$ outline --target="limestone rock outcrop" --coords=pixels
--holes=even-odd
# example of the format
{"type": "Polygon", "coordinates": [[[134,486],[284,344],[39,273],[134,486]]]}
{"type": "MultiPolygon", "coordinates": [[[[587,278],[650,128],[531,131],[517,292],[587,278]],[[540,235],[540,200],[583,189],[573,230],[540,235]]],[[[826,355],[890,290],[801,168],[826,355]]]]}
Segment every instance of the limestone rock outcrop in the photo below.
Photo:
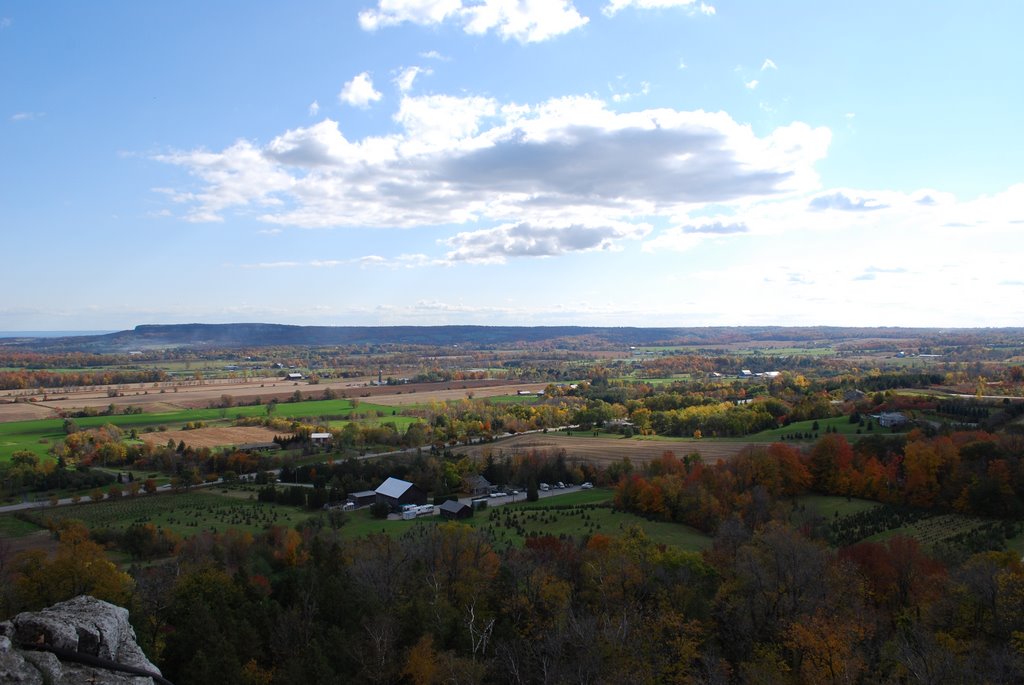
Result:
{"type": "Polygon", "coordinates": [[[159,675],[160,671],[147,658],[138,645],[126,609],[88,596],[80,596],[37,612],[20,613],[10,621],[0,623],[0,683],[69,685],[83,683],[127,685],[152,685],[154,679],[60,658],[54,652],[31,649],[29,645],[45,645],[86,657],[91,657],[150,672],[159,675]]]}

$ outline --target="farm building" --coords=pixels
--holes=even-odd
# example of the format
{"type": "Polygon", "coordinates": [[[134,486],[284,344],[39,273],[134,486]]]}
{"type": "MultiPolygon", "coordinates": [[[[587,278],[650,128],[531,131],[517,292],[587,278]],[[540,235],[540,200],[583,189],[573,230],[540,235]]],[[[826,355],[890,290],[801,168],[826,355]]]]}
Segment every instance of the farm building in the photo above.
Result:
{"type": "Polygon", "coordinates": [[[885,427],[892,427],[901,425],[907,422],[906,416],[898,412],[883,412],[876,417],[880,426],[885,427]]]}
{"type": "Polygon", "coordinates": [[[474,496],[483,494],[487,494],[491,491],[492,485],[488,479],[481,475],[468,476],[464,480],[464,486],[467,493],[474,496]]]}
{"type": "Polygon", "coordinates": [[[454,500],[446,500],[439,508],[441,517],[445,519],[462,519],[471,517],[473,513],[473,509],[470,505],[454,500]]]}
{"type": "Polygon", "coordinates": [[[413,504],[422,505],[426,503],[427,499],[426,493],[414,484],[394,477],[389,477],[375,491],[377,504],[384,503],[395,509],[404,504],[413,504]]]}
{"type": "Polygon", "coordinates": [[[332,434],[328,432],[315,432],[310,434],[310,439],[313,444],[320,445],[324,445],[328,443],[332,438],[332,434]]]}
{"type": "Polygon", "coordinates": [[[359,507],[373,505],[376,501],[376,492],[372,490],[350,493],[347,498],[347,501],[352,502],[355,506],[359,507]]]}
{"type": "Polygon", "coordinates": [[[288,373],[286,377],[287,380],[302,380],[304,376],[300,373],[288,373]]]}

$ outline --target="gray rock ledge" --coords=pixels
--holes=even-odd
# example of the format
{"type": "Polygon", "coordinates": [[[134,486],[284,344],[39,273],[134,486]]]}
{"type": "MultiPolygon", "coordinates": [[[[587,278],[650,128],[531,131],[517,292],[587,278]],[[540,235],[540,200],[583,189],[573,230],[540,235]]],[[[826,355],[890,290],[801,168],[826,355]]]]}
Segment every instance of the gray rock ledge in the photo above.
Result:
{"type": "Polygon", "coordinates": [[[137,644],[135,633],[128,620],[128,611],[122,607],[88,596],[80,596],[37,612],[25,612],[17,615],[13,620],[0,623],[0,683],[44,685],[68,685],[86,683],[101,685],[153,685],[153,679],[62,660],[52,653],[21,648],[20,645],[44,643],[56,647],[160,674],[159,669],[150,662],[137,644]]]}

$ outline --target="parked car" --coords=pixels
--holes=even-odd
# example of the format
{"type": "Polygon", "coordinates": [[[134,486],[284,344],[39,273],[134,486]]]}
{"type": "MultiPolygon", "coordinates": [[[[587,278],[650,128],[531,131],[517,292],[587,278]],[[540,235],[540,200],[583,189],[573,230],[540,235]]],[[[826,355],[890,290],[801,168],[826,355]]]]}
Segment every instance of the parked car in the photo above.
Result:
{"type": "Polygon", "coordinates": [[[581,489],[591,489],[595,486],[590,482],[584,482],[584,483],[580,485],[581,489]]]}

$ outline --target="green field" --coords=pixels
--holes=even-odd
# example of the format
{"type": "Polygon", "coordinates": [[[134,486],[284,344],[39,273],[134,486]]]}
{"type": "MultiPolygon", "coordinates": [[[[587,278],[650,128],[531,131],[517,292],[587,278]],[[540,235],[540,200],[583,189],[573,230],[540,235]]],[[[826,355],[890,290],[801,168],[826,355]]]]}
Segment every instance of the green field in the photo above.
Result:
{"type": "Polygon", "coordinates": [[[819,516],[828,522],[836,516],[849,516],[881,507],[880,503],[867,500],[859,500],[855,498],[838,497],[829,495],[802,495],[793,502],[808,516],[819,516]]]}
{"type": "MultiPolygon", "coordinates": [[[[395,425],[396,429],[399,433],[404,433],[410,425],[421,422],[423,420],[416,417],[397,415],[386,415],[381,417],[361,419],[354,422],[364,425],[381,425],[387,423],[391,423],[395,425]]],[[[327,422],[329,429],[340,429],[353,421],[347,420],[332,420],[327,422]]]]}
{"type": "Polygon", "coordinates": [[[537,403],[541,398],[535,395],[497,395],[481,399],[490,404],[523,404],[525,405],[537,403]]]}
{"type": "Polygon", "coordinates": [[[19,537],[40,531],[40,527],[31,522],[16,518],[10,514],[0,515],[0,539],[19,537]]]}
{"type": "Polygon", "coordinates": [[[815,432],[813,428],[814,420],[794,422],[790,425],[764,431],[740,438],[728,438],[733,440],[765,442],[781,440],[783,435],[791,435],[795,433],[817,433],[819,437],[825,435],[826,427],[832,427],[837,433],[842,434],[850,439],[855,439],[861,436],[876,434],[891,434],[890,429],[882,428],[876,423],[871,431],[867,431],[867,423],[870,418],[865,416],[865,427],[849,421],[849,417],[842,416],[828,419],[818,419],[819,429],[815,432]],[[860,429],[860,434],[856,433],[860,429]]]}
{"type": "Polygon", "coordinates": [[[645,377],[641,375],[633,375],[617,377],[611,380],[614,380],[635,383],[643,383],[649,385],[656,386],[667,385],[676,382],[691,380],[693,378],[692,374],[686,373],[681,373],[666,377],[645,377]]]}
{"type": "MultiPolygon", "coordinates": [[[[96,428],[111,424],[126,431],[134,428],[140,431],[165,427],[170,430],[178,430],[188,422],[202,421],[210,425],[226,425],[237,418],[267,416],[266,404],[240,407],[180,410],[171,412],[85,417],[73,419],[80,429],[96,428]]],[[[394,421],[400,431],[419,419],[403,416],[396,408],[359,401],[356,407],[353,400],[337,399],[278,403],[272,414],[275,418],[294,419],[308,418],[313,420],[330,422],[331,427],[339,427],[350,421],[378,424],[389,421],[394,421]]],[[[45,457],[52,444],[64,440],[63,418],[0,423],[0,460],[8,459],[15,451],[26,450],[45,457]]]]}

